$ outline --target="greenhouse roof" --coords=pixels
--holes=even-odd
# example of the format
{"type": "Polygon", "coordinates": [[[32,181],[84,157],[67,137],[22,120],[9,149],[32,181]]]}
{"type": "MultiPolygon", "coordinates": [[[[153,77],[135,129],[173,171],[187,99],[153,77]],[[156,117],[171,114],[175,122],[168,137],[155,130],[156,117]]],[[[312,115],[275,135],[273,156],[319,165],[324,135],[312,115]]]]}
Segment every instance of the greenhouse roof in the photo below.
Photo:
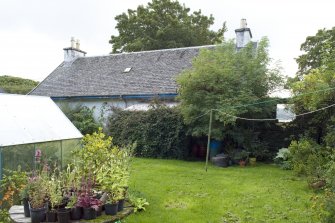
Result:
{"type": "Polygon", "coordinates": [[[35,96],[4,94],[0,94],[0,147],[23,144],[27,144],[51,141],[56,141],[70,139],[82,138],[82,134],[79,131],[63,113],[59,108],[49,97],[35,96]]]}

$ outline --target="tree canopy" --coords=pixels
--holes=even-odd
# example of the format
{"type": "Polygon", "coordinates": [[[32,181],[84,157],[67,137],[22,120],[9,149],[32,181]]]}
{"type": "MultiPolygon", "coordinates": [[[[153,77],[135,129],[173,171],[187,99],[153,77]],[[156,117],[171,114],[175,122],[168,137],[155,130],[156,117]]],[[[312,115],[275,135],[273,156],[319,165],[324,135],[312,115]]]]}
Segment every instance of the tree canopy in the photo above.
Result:
{"type": "MultiPolygon", "coordinates": [[[[296,96],[293,101],[294,105],[294,109],[296,113],[302,113],[312,111],[332,105],[335,100],[335,85],[334,81],[335,77],[335,27],[329,30],[322,29],[318,31],[315,36],[311,36],[307,37],[305,42],[301,46],[306,53],[298,57],[297,61],[299,65],[299,71],[296,77],[291,81],[290,86],[294,95],[296,96]]],[[[297,123],[301,128],[305,129],[305,135],[314,139],[321,143],[322,139],[326,134],[327,130],[327,126],[331,123],[331,119],[335,117],[335,107],[330,107],[330,108],[314,113],[308,115],[297,119],[297,123]]]]}
{"type": "Polygon", "coordinates": [[[0,76],[0,88],[4,90],[6,93],[25,94],[29,93],[32,89],[38,85],[38,83],[39,82],[28,79],[25,79],[17,77],[7,76],[0,76]]]}
{"type": "Polygon", "coordinates": [[[334,62],[335,54],[335,27],[328,30],[324,29],[320,29],[314,36],[308,36],[305,41],[301,46],[301,50],[306,53],[299,56],[296,60],[299,66],[298,74],[301,75],[309,73],[312,69],[319,68],[326,65],[328,68],[332,63],[333,68],[335,64],[334,62]]]}
{"type": "Polygon", "coordinates": [[[181,110],[185,119],[186,123],[192,125],[192,135],[206,135],[208,130],[208,114],[202,117],[198,117],[212,109],[218,109],[214,112],[213,119],[213,137],[220,139],[223,135],[223,130],[225,125],[235,125],[235,118],[232,116],[242,116],[252,118],[256,118],[266,115],[262,106],[256,105],[244,106],[253,102],[260,102],[268,98],[268,93],[282,83],[282,79],[280,75],[280,70],[276,68],[272,69],[268,67],[270,60],[268,53],[268,40],[264,37],[259,43],[256,49],[252,43],[237,51],[234,41],[226,41],[213,49],[203,49],[195,59],[192,64],[192,68],[182,73],[178,79],[180,90],[181,110]]]}
{"type": "Polygon", "coordinates": [[[202,15],[201,10],[190,13],[190,9],[181,4],[177,1],[165,0],[152,0],[147,6],[139,5],[136,10],[128,9],[127,13],[123,13],[114,17],[117,22],[116,29],[120,32],[118,36],[111,36],[110,42],[113,46],[113,53],[120,52],[130,52],[161,49],[185,47],[204,45],[219,43],[223,40],[223,36],[226,29],[225,22],[221,29],[216,32],[209,30],[209,27],[214,24],[214,18],[212,15],[208,16],[202,15]]]}

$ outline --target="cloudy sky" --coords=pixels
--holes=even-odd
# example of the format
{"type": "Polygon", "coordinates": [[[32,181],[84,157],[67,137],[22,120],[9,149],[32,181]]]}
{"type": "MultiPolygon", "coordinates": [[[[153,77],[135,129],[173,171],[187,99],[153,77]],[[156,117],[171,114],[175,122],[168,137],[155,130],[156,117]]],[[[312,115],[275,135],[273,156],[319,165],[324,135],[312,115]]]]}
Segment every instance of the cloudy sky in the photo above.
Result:
{"type": "MultiPolygon", "coordinates": [[[[73,36],[81,41],[81,49],[87,52],[89,56],[108,54],[111,50],[111,46],[108,42],[111,35],[117,35],[116,24],[114,17],[124,12],[129,8],[134,9],[141,4],[145,4],[150,0],[28,0],[0,0],[0,75],[18,76],[41,81],[63,61],[63,47],[70,47],[70,37],[73,36]]],[[[235,37],[234,29],[239,28],[240,18],[246,18],[253,35],[253,40],[256,41],[266,35],[270,41],[270,56],[276,60],[280,60],[284,69],[284,74],[291,76],[296,72],[297,68],[294,58],[301,54],[299,50],[301,44],[307,36],[314,35],[320,28],[330,28],[335,26],[334,0],[272,0],[179,0],[193,11],[201,9],[204,15],[214,15],[215,23],[211,29],[216,30],[222,26],[223,22],[227,21],[228,31],[225,36],[231,39],[235,37]]]]}

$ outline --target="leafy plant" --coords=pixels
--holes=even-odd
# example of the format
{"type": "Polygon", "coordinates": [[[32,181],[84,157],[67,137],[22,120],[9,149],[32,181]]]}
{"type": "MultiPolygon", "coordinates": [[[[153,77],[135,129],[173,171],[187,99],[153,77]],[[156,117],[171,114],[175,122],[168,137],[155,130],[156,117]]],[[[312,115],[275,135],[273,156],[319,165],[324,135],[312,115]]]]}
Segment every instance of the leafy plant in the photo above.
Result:
{"type": "Polygon", "coordinates": [[[288,170],[292,169],[291,158],[290,150],[287,148],[281,148],[278,152],[275,158],[274,157],[274,162],[278,165],[283,169],[288,170]]]}
{"type": "Polygon", "coordinates": [[[12,221],[11,221],[9,213],[7,209],[0,209],[0,222],[3,223],[12,223],[12,221]]]}
{"type": "Polygon", "coordinates": [[[96,210],[97,211],[101,205],[101,201],[98,199],[94,197],[88,193],[82,193],[78,198],[78,205],[79,207],[88,208],[92,208],[96,210]]]}
{"type": "Polygon", "coordinates": [[[46,173],[43,173],[43,172],[39,174],[29,178],[28,182],[29,188],[28,192],[29,196],[29,200],[31,208],[41,208],[45,207],[46,202],[47,198],[47,189],[48,181],[46,173]]]}
{"type": "Polygon", "coordinates": [[[0,194],[4,195],[3,196],[1,201],[0,199],[0,206],[5,209],[8,208],[13,205],[17,205],[20,204],[21,198],[20,193],[26,188],[28,181],[27,173],[22,171],[21,170],[20,165],[17,170],[4,170],[5,173],[0,183],[0,194]]]}
{"type": "Polygon", "coordinates": [[[60,106],[61,109],[64,113],[71,121],[80,131],[83,135],[90,134],[99,130],[100,125],[94,118],[94,108],[91,109],[86,106],[79,104],[72,106],[70,104],[66,103],[62,103],[60,106]]]}
{"type": "Polygon", "coordinates": [[[48,180],[46,187],[47,185],[46,191],[47,189],[47,195],[49,199],[49,201],[51,205],[51,210],[54,210],[57,205],[61,205],[63,201],[63,197],[62,190],[61,186],[60,181],[54,174],[49,181],[48,180]]]}
{"type": "Polygon", "coordinates": [[[147,202],[145,198],[141,197],[138,196],[138,193],[132,192],[128,194],[128,197],[130,202],[134,207],[134,211],[135,213],[143,210],[144,211],[146,210],[146,206],[150,205],[149,204],[149,202],[147,202]]]}

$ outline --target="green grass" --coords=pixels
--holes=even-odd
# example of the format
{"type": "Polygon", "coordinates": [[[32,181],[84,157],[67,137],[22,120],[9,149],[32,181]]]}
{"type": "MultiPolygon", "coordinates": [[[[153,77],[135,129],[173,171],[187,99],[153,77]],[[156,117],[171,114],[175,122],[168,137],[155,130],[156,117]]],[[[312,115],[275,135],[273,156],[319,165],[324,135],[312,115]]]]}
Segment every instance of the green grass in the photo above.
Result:
{"type": "Polygon", "coordinates": [[[307,186],[306,181],[294,177],[290,171],[284,171],[273,165],[261,165],[243,168],[238,167],[220,168],[211,165],[206,173],[203,162],[190,162],[171,160],[145,159],[135,159],[133,163],[130,187],[143,193],[150,205],[145,212],[134,214],[121,222],[130,223],[141,223],[158,222],[167,223],[171,222],[182,223],[228,222],[232,223],[238,221],[223,221],[231,215],[241,220],[239,222],[261,223],[278,222],[300,223],[316,222],[311,207],[310,197],[314,194],[307,186]]]}

